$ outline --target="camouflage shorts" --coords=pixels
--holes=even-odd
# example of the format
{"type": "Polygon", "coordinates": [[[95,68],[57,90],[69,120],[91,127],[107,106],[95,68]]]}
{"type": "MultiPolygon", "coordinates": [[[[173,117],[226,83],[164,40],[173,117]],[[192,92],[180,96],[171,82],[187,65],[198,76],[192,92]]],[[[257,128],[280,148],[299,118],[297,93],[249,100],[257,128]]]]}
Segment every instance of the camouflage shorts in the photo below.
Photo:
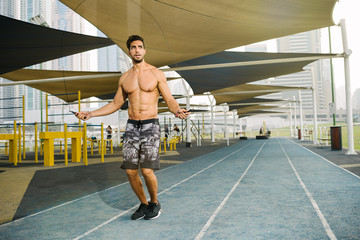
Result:
{"type": "Polygon", "coordinates": [[[160,167],[159,155],[160,135],[160,128],[158,119],[154,119],[142,120],[138,121],[129,119],[127,123],[124,137],[123,146],[123,158],[124,160],[121,168],[126,169],[135,169],[142,168],[159,169],[160,167]]]}

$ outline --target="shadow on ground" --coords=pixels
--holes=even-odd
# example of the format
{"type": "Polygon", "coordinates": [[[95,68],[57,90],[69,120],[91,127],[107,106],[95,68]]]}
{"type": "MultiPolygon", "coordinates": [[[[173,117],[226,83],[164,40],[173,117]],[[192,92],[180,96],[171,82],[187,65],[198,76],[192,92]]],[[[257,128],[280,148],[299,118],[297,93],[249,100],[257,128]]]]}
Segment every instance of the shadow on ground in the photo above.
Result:
{"type": "MultiPolygon", "coordinates": [[[[68,167],[56,168],[46,168],[36,171],[30,183],[16,212],[13,220],[35,213],[90,194],[127,182],[127,177],[125,171],[120,169],[122,154],[120,149],[114,149],[114,155],[105,155],[108,157],[119,157],[118,161],[107,162],[103,163],[93,164],[86,166],[71,166],[70,162],[68,167]]],[[[226,142],[223,140],[213,143],[207,140],[202,142],[202,146],[196,146],[196,142],[192,143],[192,147],[186,147],[184,142],[177,145],[178,155],[161,155],[160,159],[183,161],[187,161],[200,156],[227,146],[226,142]]],[[[121,207],[107,196],[98,194],[106,204],[116,208],[121,207]]],[[[18,166],[42,166],[42,161],[36,165],[31,158],[35,159],[30,156],[18,166]]],[[[63,162],[63,155],[56,155],[55,165],[63,162]]],[[[161,163],[161,169],[174,165],[170,163],[161,163]]],[[[233,139],[228,143],[231,145],[238,142],[238,139],[233,139]]],[[[9,163],[2,161],[2,164],[8,167],[14,167],[9,163]]],[[[90,156],[90,158],[98,158],[99,155],[90,156]]]]}

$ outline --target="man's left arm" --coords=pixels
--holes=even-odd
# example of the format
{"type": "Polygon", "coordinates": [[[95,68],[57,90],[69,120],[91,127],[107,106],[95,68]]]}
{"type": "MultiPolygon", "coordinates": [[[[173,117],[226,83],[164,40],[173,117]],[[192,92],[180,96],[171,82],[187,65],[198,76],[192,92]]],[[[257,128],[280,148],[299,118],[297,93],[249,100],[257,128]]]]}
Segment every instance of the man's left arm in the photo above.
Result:
{"type": "Polygon", "coordinates": [[[159,70],[157,70],[157,74],[156,75],[158,79],[158,88],[161,94],[169,109],[175,116],[179,118],[184,119],[190,114],[190,111],[180,108],[179,104],[177,102],[172,95],[167,83],[166,77],[165,77],[164,73],[159,70]]]}

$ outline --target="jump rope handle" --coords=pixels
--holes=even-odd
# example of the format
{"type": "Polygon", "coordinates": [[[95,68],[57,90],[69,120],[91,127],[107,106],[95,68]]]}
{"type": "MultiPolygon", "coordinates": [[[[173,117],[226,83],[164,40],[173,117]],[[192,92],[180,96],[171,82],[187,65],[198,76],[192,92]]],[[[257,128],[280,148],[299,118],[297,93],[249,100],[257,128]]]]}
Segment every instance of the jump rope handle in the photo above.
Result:
{"type": "MultiPolygon", "coordinates": [[[[70,112],[74,114],[75,116],[76,114],[76,112],[70,110],[70,112]]],[[[86,117],[83,118],[86,119],[86,117]]]]}

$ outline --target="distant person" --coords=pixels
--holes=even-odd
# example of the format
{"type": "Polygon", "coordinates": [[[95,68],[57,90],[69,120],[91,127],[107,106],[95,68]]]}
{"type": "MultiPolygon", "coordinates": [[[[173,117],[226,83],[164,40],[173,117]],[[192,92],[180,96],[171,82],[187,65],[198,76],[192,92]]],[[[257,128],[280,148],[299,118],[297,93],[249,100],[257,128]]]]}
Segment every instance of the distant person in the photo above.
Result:
{"type": "MultiPolygon", "coordinates": [[[[106,129],[107,135],[107,139],[112,139],[112,129],[110,125],[108,125],[108,127],[106,129]]],[[[107,141],[107,146],[111,145],[110,144],[110,141],[107,141]]]]}
{"type": "Polygon", "coordinates": [[[166,141],[169,137],[169,129],[167,124],[166,123],[164,129],[166,141]]]}
{"type": "Polygon", "coordinates": [[[178,137],[180,132],[180,131],[177,125],[175,124],[174,123],[173,131],[177,132],[175,133],[178,137]]]}
{"type": "Polygon", "coordinates": [[[261,127],[259,131],[259,134],[262,135],[263,133],[263,127],[261,127]]]}

